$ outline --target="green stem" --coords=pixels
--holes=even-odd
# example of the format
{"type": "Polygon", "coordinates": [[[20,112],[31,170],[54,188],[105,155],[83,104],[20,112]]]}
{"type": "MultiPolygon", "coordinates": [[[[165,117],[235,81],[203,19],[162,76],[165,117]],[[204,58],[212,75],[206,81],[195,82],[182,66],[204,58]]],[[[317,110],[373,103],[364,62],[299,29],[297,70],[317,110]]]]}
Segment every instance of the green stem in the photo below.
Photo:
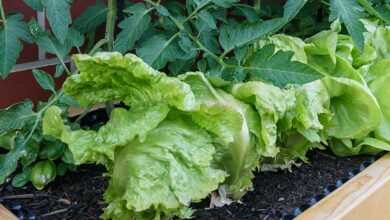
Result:
{"type": "Polygon", "coordinates": [[[93,55],[97,49],[103,46],[103,45],[108,43],[108,40],[106,39],[102,39],[98,41],[89,52],[88,54],[91,55],[93,55]]]}
{"type": "MultiPolygon", "coordinates": [[[[196,13],[191,13],[184,21],[183,23],[180,22],[172,16],[170,15],[168,16],[171,21],[175,24],[180,31],[180,32],[176,33],[171,39],[175,38],[178,34],[182,31],[186,33],[199,47],[199,49],[203,50],[205,52],[215,59],[221,66],[225,67],[227,66],[220,57],[219,57],[209,50],[195,37],[192,34],[185,30],[185,29],[182,24],[190,20],[196,13]]],[[[154,7],[158,7],[158,4],[150,0],[143,0],[147,3],[148,3],[154,7]]],[[[196,9],[195,10],[195,11],[199,11],[200,10],[210,2],[211,1],[207,1],[196,9]]]]}
{"type": "Polygon", "coordinates": [[[40,111],[35,114],[36,118],[36,120],[32,128],[22,144],[23,147],[29,140],[30,140],[36,129],[38,125],[41,120],[41,118],[44,112],[51,106],[61,98],[64,93],[63,90],[56,95],[56,97],[46,104],[40,111]]]}
{"type": "Polygon", "coordinates": [[[205,2],[200,4],[189,16],[185,19],[183,23],[184,23],[188,21],[193,17],[202,9],[208,4],[212,1],[210,0],[206,1],[205,2]]]}
{"type": "Polygon", "coordinates": [[[225,67],[226,65],[223,61],[222,59],[209,50],[197,39],[193,36],[189,34],[188,34],[191,39],[200,47],[198,48],[202,50],[216,60],[221,66],[225,67]]]}
{"type": "Polygon", "coordinates": [[[3,24],[5,30],[6,24],[6,18],[2,2],[2,0],[0,0],[0,8],[1,20],[3,24]]]}
{"type": "Polygon", "coordinates": [[[359,3],[366,9],[368,13],[382,20],[383,20],[382,16],[374,9],[368,1],[364,0],[358,0],[359,3]]]}
{"type": "Polygon", "coordinates": [[[71,76],[72,74],[64,62],[64,61],[61,57],[57,55],[58,58],[61,64],[64,68],[64,69],[68,76],[71,76]]]}
{"type": "Polygon", "coordinates": [[[115,26],[116,14],[117,9],[116,6],[117,1],[115,0],[108,0],[108,7],[107,18],[105,34],[105,38],[108,42],[107,43],[108,47],[108,51],[113,51],[114,35],[115,26]]]}
{"type": "Polygon", "coordinates": [[[259,15],[261,8],[261,0],[254,0],[254,9],[257,15],[258,13],[259,15]]]}
{"type": "Polygon", "coordinates": [[[75,123],[76,123],[80,122],[83,117],[87,114],[89,113],[92,108],[92,106],[88,107],[81,115],[79,115],[75,121],[75,123]]]}
{"type": "MultiPolygon", "coordinates": [[[[108,51],[112,52],[113,50],[115,25],[117,9],[116,4],[117,6],[117,1],[115,0],[108,0],[108,7],[107,18],[105,34],[105,38],[107,41],[108,51]]],[[[114,108],[114,105],[112,101],[105,102],[107,114],[110,116],[114,108]]]]}

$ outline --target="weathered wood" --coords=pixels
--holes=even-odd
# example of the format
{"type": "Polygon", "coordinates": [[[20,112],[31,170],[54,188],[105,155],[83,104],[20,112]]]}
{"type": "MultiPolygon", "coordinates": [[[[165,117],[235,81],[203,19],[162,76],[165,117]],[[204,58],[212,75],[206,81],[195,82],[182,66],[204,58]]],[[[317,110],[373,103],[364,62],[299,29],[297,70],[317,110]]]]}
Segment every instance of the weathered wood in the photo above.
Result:
{"type": "Polygon", "coordinates": [[[390,210],[389,206],[390,202],[390,153],[388,153],[349,181],[316,204],[298,216],[295,220],[336,220],[340,219],[347,220],[363,220],[390,219],[390,210]]]}
{"type": "Polygon", "coordinates": [[[2,205],[0,203],[0,220],[18,220],[18,218],[12,213],[8,210],[2,205]]]}
{"type": "MultiPolygon", "coordinates": [[[[71,107],[71,108],[68,109],[69,113],[69,116],[72,117],[73,117],[83,114],[86,109],[80,109],[71,107]]],[[[101,103],[97,104],[93,105],[93,107],[88,111],[92,111],[100,109],[105,108],[105,104],[104,103],[101,103]]],[[[113,102],[115,105],[121,103],[118,101],[113,101],[113,102]]]]}

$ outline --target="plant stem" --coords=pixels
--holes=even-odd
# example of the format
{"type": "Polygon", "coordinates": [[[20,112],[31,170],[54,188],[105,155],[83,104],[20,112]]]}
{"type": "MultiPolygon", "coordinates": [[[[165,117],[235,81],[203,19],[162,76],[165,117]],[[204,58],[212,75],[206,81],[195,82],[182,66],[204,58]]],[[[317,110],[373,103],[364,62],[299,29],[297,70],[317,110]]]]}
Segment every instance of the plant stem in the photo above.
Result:
{"type": "Polygon", "coordinates": [[[104,44],[108,43],[107,39],[102,39],[98,41],[89,52],[88,54],[91,55],[93,55],[97,49],[104,45],[104,44]]]}
{"type": "Polygon", "coordinates": [[[108,42],[107,43],[108,47],[108,51],[113,51],[114,35],[115,26],[116,14],[116,5],[117,1],[115,0],[108,0],[108,7],[107,18],[105,34],[105,38],[108,42]]]}
{"type": "Polygon", "coordinates": [[[6,24],[6,18],[2,2],[2,0],[0,0],[0,8],[1,20],[3,24],[5,30],[6,24]]]}
{"type": "Polygon", "coordinates": [[[42,115],[45,111],[45,110],[51,106],[57,101],[61,98],[64,93],[65,92],[61,91],[56,95],[56,97],[46,104],[40,111],[36,113],[36,120],[32,128],[22,144],[23,147],[27,143],[34,133],[41,119],[42,115]]]}
{"type": "Polygon", "coordinates": [[[83,117],[87,114],[89,113],[92,108],[92,106],[88,107],[81,115],[79,115],[75,121],[75,123],[76,123],[80,122],[83,117]]]}
{"type": "Polygon", "coordinates": [[[183,23],[187,22],[189,20],[195,15],[208,4],[212,1],[210,0],[209,0],[205,2],[200,4],[189,16],[185,19],[183,23]]]}
{"type": "Polygon", "coordinates": [[[374,9],[368,1],[364,0],[358,0],[359,3],[366,9],[368,13],[382,20],[383,20],[382,16],[374,9]]]}
{"type": "Polygon", "coordinates": [[[260,14],[261,6],[261,0],[255,0],[254,3],[254,9],[256,13],[256,14],[260,14]]]}
{"type": "MultiPolygon", "coordinates": [[[[108,0],[108,7],[107,18],[105,34],[105,38],[107,41],[108,51],[113,51],[114,37],[115,25],[117,9],[117,0],[108,0]]],[[[112,101],[109,101],[105,103],[108,116],[110,116],[110,115],[114,108],[114,105],[112,101]]]]}

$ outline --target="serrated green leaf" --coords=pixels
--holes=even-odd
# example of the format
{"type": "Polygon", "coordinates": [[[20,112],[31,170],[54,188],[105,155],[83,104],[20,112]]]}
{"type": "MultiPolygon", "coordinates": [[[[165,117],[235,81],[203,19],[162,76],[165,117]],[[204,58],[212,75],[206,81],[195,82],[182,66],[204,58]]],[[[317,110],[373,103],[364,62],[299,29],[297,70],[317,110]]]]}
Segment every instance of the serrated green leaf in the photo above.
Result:
{"type": "Polygon", "coordinates": [[[381,17],[383,21],[384,21],[388,24],[390,25],[390,5],[388,4],[384,5],[382,5],[375,7],[375,9],[381,17]]]}
{"type": "Polygon", "coordinates": [[[11,149],[8,153],[0,155],[0,171],[1,169],[0,176],[0,184],[3,184],[7,177],[16,170],[18,162],[22,157],[26,155],[26,149],[27,147],[25,143],[25,139],[23,135],[19,132],[15,138],[14,143],[11,149]]]}
{"type": "Polygon", "coordinates": [[[280,18],[276,18],[265,21],[260,20],[253,22],[232,23],[221,27],[219,39],[221,45],[225,51],[231,51],[236,47],[240,47],[246,45],[255,41],[267,35],[275,32],[282,28],[286,24],[291,21],[305,4],[307,0],[288,0],[284,6],[284,15],[280,18]]]}
{"type": "Polygon", "coordinates": [[[364,38],[363,34],[366,30],[363,24],[359,19],[362,19],[364,16],[364,9],[354,0],[330,0],[330,8],[331,12],[329,16],[330,21],[335,21],[338,17],[344,24],[359,50],[362,51],[364,50],[364,38]]]}
{"type": "Polygon", "coordinates": [[[37,11],[43,11],[43,3],[42,5],[41,0],[23,0],[25,4],[32,8],[33,9],[37,11]]]}
{"type": "MultiPolygon", "coordinates": [[[[199,12],[198,17],[202,20],[204,21],[205,25],[206,25],[210,28],[212,29],[216,29],[217,28],[215,19],[214,18],[207,10],[203,10],[199,12]]],[[[200,30],[199,32],[201,32],[200,30]]]]}
{"type": "Polygon", "coordinates": [[[24,171],[14,176],[12,180],[12,186],[17,187],[21,187],[25,185],[29,180],[29,176],[31,172],[32,168],[31,167],[27,167],[22,170],[24,171]]]}
{"type": "Polygon", "coordinates": [[[1,30],[0,28],[0,74],[3,79],[7,77],[12,69],[16,62],[19,57],[23,47],[20,41],[22,39],[28,42],[32,42],[32,38],[29,32],[26,24],[23,20],[23,16],[20,14],[16,14],[9,16],[6,20],[5,24],[1,30]]]}
{"type": "Polygon", "coordinates": [[[158,13],[163,16],[169,16],[169,12],[164,6],[160,5],[156,8],[158,13]]]}
{"type": "Polygon", "coordinates": [[[59,58],[63,59],[70,52],[71,48],[71,47],[70,43],[66,41],[62,44],[48,32],[46,32],[42,34],[36,39],[36,42],[40,48],[49,53],[57,55],[59,58]]]}
{"type": "Polygon", "coordinates": [[[80,32],[82,34],[93,31],[99,26],[105,22],[107,18],[107,6],[103,2],[99,0],[95,5],[89,7],[79,15],[79,17],[74,21],[73,28],[80,32]]]}
{"type": "Polygon", "coordinates": [[[22,14],[15,14],[10,16],[9,16],[7,20],[7,24],[5,24],[9,27],[9,31],[19,38],[29,43],[33,43],[33,39],[28,27],[26,23],[24,22],[22,14]]]}
{"type": "Polygon", "coordinates": [[[66,41],[68,41],[68,43],[74,47],[81,47],[84,43],[84,35],[83,35],[78,31],[72,28],[70,28],[67,35],[66,41]]]}
{"type": "Polygon", "coordinates": [[[310,82],[319,79],[324,76],[316,70],[305,64],[295,61],[291,61],[292,56],[293,58],[294,53],[290,51],[288,52],[284,52],[280,50],[275,53],[275,46],[271,44],[265,46],[259,51],[255,52],[253,56],[250,59],[248,65],[245,69],[249,73],[251,78],[254,80],[258,79],[265,80],[272,83],[277,86],[282,87],[286,86],[288,84],[302,84],[310,82]]]}
{"type": "Polygon", "coordinates": [[[41,148],[39,154],[40,158],[45,159],[54,160],[62,156],[65,150],[65,144],[58,140],[54,140],[56,141],[46,141],[41,144],[41,148]]]}
{"type": "Polygon", "coordinates": [[[170,75],[175,76],[176,76],[184,72],[190,71],[192,65],[194,61],[192,60],[177,60],[173,62],[171,62],[168,64],[168,68],[170,72],[170,75]]]}
{"type": "Polygon", "coordinates": [[[233,6],[235,9],[232,13],[236,15],[240,15],[245,17],[247,20],[252,21],[256,21],[259,17],[259,16],[254,9],[254,8],[248,5],[240,4],[238,4],[233,6]]]}
{"type": "Polygon", "coordinates": [[[199,39],[202,44],[209,50],[214,53],[218,54],[221,52],[217,38],[218,34],[215,29],[214,31],[205,32],[201,32],[199,35],[199,39]]]}
{"type": "Polygon", "coordinates": [[[27,100],[26,101],[15,104],[6,109],[1,109],[0,112],[0,134],[1,134],[18,129],[20,129],[28,122],[32,119],[35,114],[32,109],[34,105],[31,101],[27,100]]]}
{"type": "Polygon", "coordinates": [[[144,4],[138,3],[128,10],[134,13],[121,22],[118,25],[122,30],[118,35],[115,41],[114,46],[114,50],[123,53],[125,53],[134,46],[135,42],[140,39],[142,35],[147,29],[151,20],[151,19],[148,13],[151,11],[146,9],[144,4]]]}
{"type": "Polygon", "coordinates": [[[139,57],[145,62],[150,65],[154,68],[159,69],[165,66],[169,59],[169,55],[171,46],[172,41],[173,42],[174,38],[171,38],[167,40],[163,35],[158,35],[154,36],[148,40],[142,43],[142,47],[138,48],[136,51],[139,57]]]}
{"type": "Polygon", "coordinates": [[[42,4],[43,4],[46,10],[46,15],[50,25],[56,37],[59,41],[61,44],[65,41],[68,31],[68,27],[70,23],[71,25],[72,19],[71,21],[70,7],[69,3],[65,0],[42,0],[42,4]]]}
{"type": "Polygon", "coordinates": [[[234,52],[235,56],[235,59],[240,62],[244,60],[247,57],[248,53],[248,47],[243,47],[239,48],[235,48],[234,52]]]}
{"type": "Polygon", "coordinates": [[[34,69],[32,70],[34,77],[41,87],[42,88],[46,90],[55,91],[55,84],[53,79],[50,74],[47,73],[41,70],[37,69],[34,69]]]}
{"type": "Polygon", "coordinates": [[[64,66],[62,64],[58,64],[57,66],[56,64],[56,70],[54,76],[56,78],[60,77],[64,71],[64,66]]]}

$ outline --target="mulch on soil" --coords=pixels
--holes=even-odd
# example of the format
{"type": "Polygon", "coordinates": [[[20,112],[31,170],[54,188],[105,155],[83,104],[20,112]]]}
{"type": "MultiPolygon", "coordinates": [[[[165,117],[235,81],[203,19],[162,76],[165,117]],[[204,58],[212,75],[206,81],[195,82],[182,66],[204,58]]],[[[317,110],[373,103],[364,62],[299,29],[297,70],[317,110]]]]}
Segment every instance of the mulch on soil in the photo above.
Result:
{"type": "MultiPolygon", "coordinates": [[[[363,161],[369,158],[369,156],[359,156],[344,158],[337,158],[327,151],[310,152],[308,156],[311,162],[296,168],[291,173],[287,170],[276,172],[262,172],[257,174],[254,180],[254,191],[247,193],[240,203],[235,203],[225,207],[208,209],[206,200],[200,204],[205,204],[203,208],[199,208],[194,219],[199,220],[215,220],[278,219],[285,214],[291,213],[294,209],[314,196],[322,192],[327,185],[334,184],[336,180],[343,177],[351,170],[355,168],[363,161]]],[[[42,191],[36,190],[30,183],[22,188],[13,188],[9,186],[0,186],[0,196],[9,201],[17,202],[36,214],[41,219],[76,219],[80,220],[97,219],[102,214],[102,210],[105,206],[102,196],[108,184],[107,178],[104,177],[104,168],[96,166],[81,166],[77,171],[58,178],[42,191]]]]}

